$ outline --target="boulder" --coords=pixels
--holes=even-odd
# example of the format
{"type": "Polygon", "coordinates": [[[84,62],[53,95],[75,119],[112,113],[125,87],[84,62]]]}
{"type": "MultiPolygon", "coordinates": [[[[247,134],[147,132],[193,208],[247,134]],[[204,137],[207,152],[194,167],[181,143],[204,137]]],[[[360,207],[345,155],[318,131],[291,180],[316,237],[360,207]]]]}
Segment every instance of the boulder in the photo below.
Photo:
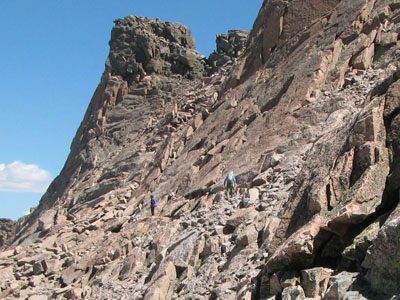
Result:
{"type": "Polygon", "coordinates": [[[202,125],[203,121],[203,117],[201,112],[198,113],[194,116],[193,125],[194,130],[196,130],[202,125]]]}
{"type": "Polygon", "coordinates": [[[191,273],[191,268],[188,264],[181,260],[178,260],[174,262],[174,263],[176,270],[176,275],[180,280],[184,280],[188,275],[188,273],[191,273]]]}
{"type": "Polygon", "coordinates": [[[282,300],[289,300],[293,299],[300,300],[305,299],[305,295],[303,290],[301,286],[291,286],[283,289],[282,294],[282,300]]]}
{"type": "Polygon", "coordinates": [[[375,239],[373,239],[372,244],[368,249],[364,260],[362,266],[368,270],[366,278],[371,284],[374,290],[384,294],[391,295],[400,293],[400,252],[397,250],[400,249],[400,206],[398,206],[391,214],[389,218],[380,229],[375,239]]]}
{"type": "Polygon", "coordinates": [[[171,249],[166,259],[169,261],[175,261],[180,260],[191,265],[197,261],[198,256],[203,250],[204,245],[204,241],[199,231],[193,230],[187,234],[179,237],[173,244],[174,245],[171,249]]]}
{"type": "Polygon", "coordinates": [[[259,197],[259,190],[256,188],[252,188],[248,190],[248,195],[250,204],[251,203],[256,203],[254,202],[258,201],[259,197]]]}
{"type": "Polygon", "coordinates": [[[146,293],[143,299],[146,300],[160,300],[165,299],[172,292],[171,288],[171,284],[173,283],[176,278],[176,268],[172,262],[167,262],[161,266],[154,276],[153,284],[151,284],[146,293]]]}
{"type": "Polygon", "coordinates": [[[344,271],[336,275],[331,277],[329,281],[329,285],[328,289],[322,299],[325,300],[342,299],[346,293],[347,291],[355,281],[359,275],[359,273],[352,273],[344,271]]]}
{"type": "Polygon", "coordinates": [[[326,292],[331,274],[333,273],[333,270],[320,267],[316,267],[316,268],[304,270],[301,271],[301,285],[305,293],[306,297],[311,298],[315,298],[322,295],[326,292]]]}
{"type": "Polygon", "coordinates": [[[219,236],[212,236],[208,238],[207,237],[204,248],[201,254],[201,256],[206,257],[210,255],[219,254],[221,253],[221,241],[219,236]]]}
{"type": "Polygon", "coordinates": [[[379,222],[374,222],[365,229],[354,239],[353,243],[345,248],[342,253],[342,256],[351,261],[356,262],[359,266],[365,257],[368,249],[376,238],[378,234],[380,228],[379,226],[379,222]]]}
{"type": "Polygon", "coordinates": [[[255,219],[257,215],[257,211],[253,208],[247,208],[236,211],[234,215],[233,215],[227,220],[225,225],[224,228],[224,233],[230,233],[234,232],[237,227],[243,223],[246,223],[246,221],[255,219]]]}
{"type": "MultiPolygon", "coordinates": [[[[3,283],[7,282],[11,282],[11,281],[15,280],[15,276],[14,271],[12,266],[7,266],[9,267],[0,267],[0,281],[3,283]]],[[[2,285],[1,283],[0,288],[2,285]]]]}
{"type": "Polygon", "coordinates": [[[294,286],[298,285],[300,283],[300,279],[298,273],[294,271],[286,271],[282,276],[280,280],[281,285],[283,289],[294,286]]]}
{"type": "Polygon", "coordinates": [[[64,286],[68,286],[80,279],[81,279],[82,271],[76,268],[76,265],[73,264],[73,265],[63,269],[61,272],[60,280],[64,286]]]}
{"type": "Polygon", "coordinates": [[[256,228],[253,224],[249,224],[251,225],[246,226],[238,235],[236,239],[237,244],[242,246],[246,246],[256,241],[257,241],[258,236],[258,232],[256,228]]]}
{"type": "Polygon", "coordinates": [[[33,268],[33,273],[34,275],[38,275],[46,272],[47,270],[47,265],[46,260],[41,260],[43,261],[38,261],[34,263],[33,268]]]}
{"type": "Polygon", "coordinates": [[[269,279],[269,291],[271,295],[275,295],[279,293],[281,293],[282,289],[282,286],[281,286],[279,277],[277,273],[274,273],[269,279]]]}
{"type": "Polygon", "coordinates": [[[45,278],[43,274],[39,274],[41,275],[36,275],[32,276],[29,280],[29,285],[33,287],[39,287],[44,284],[43,283],[45,280],[45,278]]]}
{"type": "Polygon", "coordinates": [[[64,295],[66,299],[84,299],[83,296],[84,291],[83,290],[82,288],[72,288],[67,291],[66,291],[64,295]]]}
{"type": "Polygon", "coordinates": [[[375,44],[372,43],[369,47],[365,48],[358,56],[356,56],[353,62],[353,64],[354,68],[364,70],[368,69],[372,62],[374,56],[375,48],[375,44]]]}
{"type": "Polygon", "coordinates": [[[119,280],[125,280],[129,278],[133,275],[139,270],[142,269],[145,263],[146,259],[146,253],[138,247],[135,247],[129,254],[128,256],[123,259],[122,263],[123,265],[120,271],[119,276],[119,280]]]}
{"type": "Polygon", "coordinates": [[[369,298],[365,298],[360,292],[356,291],[347,291],[344,295],[342,299],[345,300],[366,300],[369,298]]]}
{"type": "Polygon", "coordinates": [[[63,262],[60,259],[56,258],[55,259],[47,260],[46,261],[46,269],[45,273],[47,276],[56,274],[60,272],[61,271],[63,262]]]}

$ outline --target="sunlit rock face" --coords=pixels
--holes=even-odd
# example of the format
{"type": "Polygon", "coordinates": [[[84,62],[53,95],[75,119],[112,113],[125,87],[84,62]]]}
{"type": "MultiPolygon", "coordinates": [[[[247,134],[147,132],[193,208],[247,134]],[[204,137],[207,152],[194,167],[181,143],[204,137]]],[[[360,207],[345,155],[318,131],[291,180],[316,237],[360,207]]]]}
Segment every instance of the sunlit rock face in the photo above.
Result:
{"type": "Polygon", "coordinates": [[[202,77],[206,72],[206,65],[204,57],[197,52],[194,40],[188,28],[182,25],[178,24],[140,17],[129,16],[125,18],[116,20],[111,35],[109,61],[113,73],[119,74],[125,79],[139,79],[147,74],[155,73],[164,75],[179,74],[189,78],[198,77],[202,77]]]}
{"type": "Polygon", "coordinates": [[[61,173],[51,185],[36,210],[16,223],[15,231],[7,238],[0,254],[0,298],[15,299],[38,297],[89,299],[238,299],[298,298],[335,299],[390,297],[400,293],[399,244],[399,148],[400,122],[399,58],[400,4],[394,0],[291,1],[265,0],[250,33],[231,31],[217,39],[219,55],[207,60],[198,55],[187,29],[181,25],[143,18],[129,17],[115,21],[105,70],[71,146],[71,152],[61,173]],[[235,195],[229,198],[224,191],[224,177],[234,171],[238,183],[235,195]],[[154,217],[150,211],[150,195],[158,199],[154,217]],[[245,48],[233,51],[235,44],[245,48]]]}

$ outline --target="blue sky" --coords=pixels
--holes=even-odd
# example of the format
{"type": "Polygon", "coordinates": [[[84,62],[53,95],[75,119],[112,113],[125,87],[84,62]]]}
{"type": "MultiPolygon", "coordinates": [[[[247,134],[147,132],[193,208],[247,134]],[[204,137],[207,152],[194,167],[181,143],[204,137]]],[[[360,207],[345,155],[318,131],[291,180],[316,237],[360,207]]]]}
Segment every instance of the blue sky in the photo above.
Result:
{"type": "Polygon", "coordinates": [[[166,1],[104,0],[0,0],[0,27],[1,37],[0,60],[0,105],[0,218],[17,219],[22,216],[32,207],[37,206],[42,195],[50,181],[59,174],[69,153],[69,147],[104,70],[104,64],[109,50],[108,43],[114,20],[129,15],[144,16],[183,24],[189,27],[195,39],[199,51],[207,57],[215,48],[215,36],[219,33],[226,33],[230,29],[239,29],[250,30],[262,4],[262,0],[205,0],[201,1],[175,0],[166,1]]]}

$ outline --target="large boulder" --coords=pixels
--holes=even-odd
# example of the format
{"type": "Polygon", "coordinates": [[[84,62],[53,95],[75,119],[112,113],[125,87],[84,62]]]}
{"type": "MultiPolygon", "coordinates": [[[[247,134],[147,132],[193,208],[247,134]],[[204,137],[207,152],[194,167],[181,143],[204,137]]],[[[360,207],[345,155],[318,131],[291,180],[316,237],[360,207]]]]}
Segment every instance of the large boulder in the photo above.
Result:
{"type": "Polygon", "coordinates": [[[326,292],[330,276],[333,272],[333,270],[321,267],[317,267],[312,269],[302,270],[301,274],[302,280],[302,286],[304,290],[306,296],[310,298],[315,298],[322,295],[326,292]]]}

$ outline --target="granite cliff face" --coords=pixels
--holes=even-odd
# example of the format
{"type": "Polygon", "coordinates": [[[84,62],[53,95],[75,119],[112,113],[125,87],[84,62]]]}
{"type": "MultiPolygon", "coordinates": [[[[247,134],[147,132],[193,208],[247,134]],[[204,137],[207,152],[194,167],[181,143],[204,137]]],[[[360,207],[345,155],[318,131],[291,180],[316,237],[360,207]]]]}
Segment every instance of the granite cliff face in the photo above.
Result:
{"type": "Polygon", "coordinates": [[[400,4],[397,0],[265,0],[250,34],[232,31],[217,38],[217,50],[208,60],[197,53],[188,29],[181,25],[144,18],[128,17],[115,21],[105,70],[71,146],[71,152],[61,173],[51,185],[38,206],[30,215],[18,221],[0,254],[1,298],[14,299],[185,299],[387,299],[400,293],[400,209],[399,204],[400,166],[399,162],[400,106],[399,56],[400,4]],[[238,189],[235,197],[227,198],[223,191],[223,179],[231,169],[237,175],[238,189]],[[155,217],[150,216],[150,194],[158,199],[155,217]]]}

